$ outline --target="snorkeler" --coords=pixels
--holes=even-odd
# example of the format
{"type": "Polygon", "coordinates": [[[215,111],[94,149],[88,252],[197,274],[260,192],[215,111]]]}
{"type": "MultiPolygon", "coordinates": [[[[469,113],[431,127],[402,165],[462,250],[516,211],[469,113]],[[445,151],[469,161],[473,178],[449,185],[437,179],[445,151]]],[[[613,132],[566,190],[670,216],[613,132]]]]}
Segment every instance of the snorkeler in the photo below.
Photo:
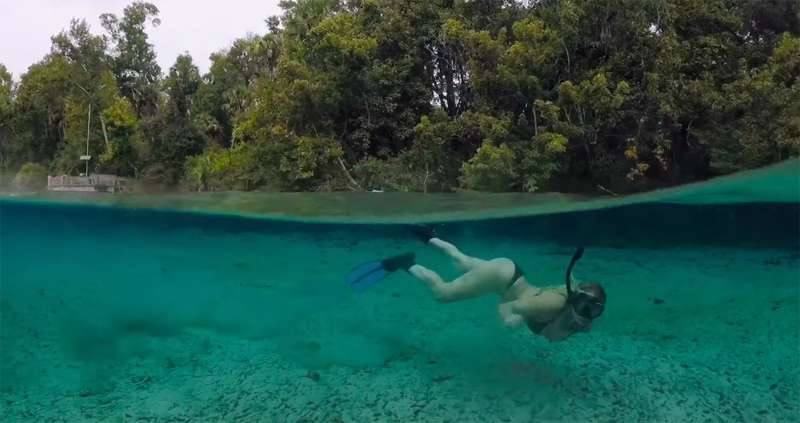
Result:
{"type": "Polygon", "coordinates": [[[488,261],[468,256],[459,251],[454,245],[439,239],[432,228],[419,225],[413,225],[408,228],[423,242],[436,248],[450,257],[463,274],[451,282],[445,283],[438,274],[416,263],[414,253],[406,253],[382,260],[365,263],[351,271],[347,279],[354,289],[361,292],[398,270],[403,270],[424,283],[438,301],[446,303],[479,297],[492,293],[497,294],[502,298],[498,308],[499,315],[504,324],[513,328],[520,327],[524,323],[533,333],[544,336],[553,342],[563,340],[575,333],[590,331],[593,321],[603,313],[606,301],[606,292],[600,284],[587,282],[578,284],[577,289],[573,289],[571,272],[574,265],[583,256],[583,248],[579,248],[573,256],[566,273],[566,286],[539,288],[530,284],[521,268],[513,261],[507,258],[496,258],[488,261]]]}

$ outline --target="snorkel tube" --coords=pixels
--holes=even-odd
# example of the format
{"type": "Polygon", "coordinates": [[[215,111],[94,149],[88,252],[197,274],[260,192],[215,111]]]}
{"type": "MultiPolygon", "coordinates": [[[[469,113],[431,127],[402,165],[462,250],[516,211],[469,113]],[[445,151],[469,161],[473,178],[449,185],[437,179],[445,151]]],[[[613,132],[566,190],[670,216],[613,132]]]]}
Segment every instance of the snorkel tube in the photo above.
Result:
{"type": "Polygon", "coordinates": [[[583,255],[584,251],[584,247],[579,247],[573,255],[566,272],[566,283],[568,294],[568,301],[573,300],[576,295],[573,292],[571,288],[571,273],[573,268],[577,261],[581,259],[583,255]]]}

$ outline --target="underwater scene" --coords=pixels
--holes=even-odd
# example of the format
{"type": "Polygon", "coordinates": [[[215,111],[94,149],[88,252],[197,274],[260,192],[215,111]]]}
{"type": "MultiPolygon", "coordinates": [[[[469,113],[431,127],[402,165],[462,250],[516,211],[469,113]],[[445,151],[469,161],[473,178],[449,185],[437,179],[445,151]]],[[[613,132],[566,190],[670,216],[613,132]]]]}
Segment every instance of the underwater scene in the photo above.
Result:
{"type": "Polygon", "coordinates": [[[770,181],[764,172],[714,192],[686,186],[670,194],[587,208],[587,201],[556,209],[533,205],[499,217],[484,211],[463,212],[430,220],[423,214],[378,222],[340,218],[299,220],[189,212],[167,208],[129,207],[4,198],[0,202],[0,420],[5,423],[88,422],[250,422],[255,423],[468,422],[800,422],[800,205],[797,168],[783,168],[783,179],[770,181]],[[419,240],[407,223],[422,223],[465,254],[486,260],[505,257],[517,263],[532,286],[564,286],[566,269],[577,247],[586,249],[572,271],[576,279],[601,283],[607,295],[605,312],[593,321],[591,330],[554,343],[523,328],[508,328],[498,317],[498,295],[487,295],[462,301],[440,302],[425,285],[406,272],[394,272],[366,289],[353,289],[346,275],[360,265],[412,251],[420,264],[450,281],[462,275],[449,256],[419,240]]]}

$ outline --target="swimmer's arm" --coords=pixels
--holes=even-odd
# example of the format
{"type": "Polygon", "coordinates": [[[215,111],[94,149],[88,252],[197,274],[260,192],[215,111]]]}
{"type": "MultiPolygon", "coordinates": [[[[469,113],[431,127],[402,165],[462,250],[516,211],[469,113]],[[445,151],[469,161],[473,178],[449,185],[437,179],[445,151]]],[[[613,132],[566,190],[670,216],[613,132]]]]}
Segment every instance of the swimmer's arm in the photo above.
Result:
{"type": "Polygon", "coordinates": [[[498,309],[499,314],[502,322],[505,325],[512,328],[517,328],[521,326],[524,322],[524,318],[519,314],[515,312],[513,307],[513,302],[499,304],[498,309]]]}
{"type": "Polygon", "coordinates": [[[527,297],[511,302],[513,310],[516,313],[527,319],[543,322],[550,321],[558,315],[564,307],[566,303],[564,296],[556,292],[552,292],[548,291],[534,296],[527,297]]]}
{"type": "Polygon", "coordinates": [[[511,327],[520,327],[525,320],[529,320],[543,322],[548,322],[557,316],[566,304],[563,296],[554,292],[545,292],[538,295],[500,304],[498,309],[502,319],[505,324],[511,327]]]}

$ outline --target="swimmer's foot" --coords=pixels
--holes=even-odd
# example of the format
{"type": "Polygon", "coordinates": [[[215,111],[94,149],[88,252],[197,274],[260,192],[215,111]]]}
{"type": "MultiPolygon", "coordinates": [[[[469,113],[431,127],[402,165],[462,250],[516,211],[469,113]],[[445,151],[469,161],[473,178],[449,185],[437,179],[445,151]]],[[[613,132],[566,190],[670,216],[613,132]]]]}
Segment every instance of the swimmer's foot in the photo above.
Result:
{"type": "Polygon", "coordinates": [[[414,236],[426,244],[433,238],[437,238],[436,231],[432,227],[424,225],[418,224],[411,225],[407,225],[407,229],[414,234],[414,236]]]}
{"type": "Polygon", "coordinates": [[[404,270],[406,271],[415,264],[415,255],[413,252],[409,252],[385,259],[381,261],[381,264],[384,269],[389,272],[393,272],[399,270],[404,270]]]}

